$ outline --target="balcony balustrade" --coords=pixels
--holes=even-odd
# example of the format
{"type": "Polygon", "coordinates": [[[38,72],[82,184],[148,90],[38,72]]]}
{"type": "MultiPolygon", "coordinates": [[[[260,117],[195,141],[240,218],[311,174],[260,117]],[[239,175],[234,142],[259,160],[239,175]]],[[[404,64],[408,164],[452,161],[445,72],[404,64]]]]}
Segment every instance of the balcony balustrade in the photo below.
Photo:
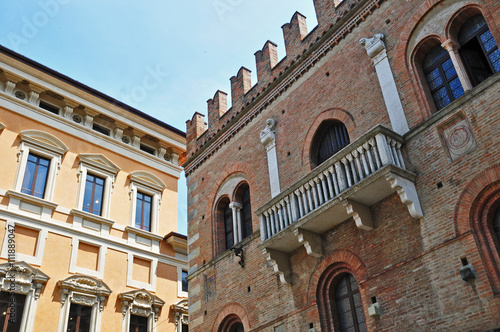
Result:
{"type": "Polygon", "coordinates": [[[359,228],[369,231],[374,228],[369,207],[383,199],[397,192],[413,217],[419,220],[423,216],[414,183],[415,175],[407,170],[402,153],[403,137],[382,126],[377,126],[355,141],[351,143],[291,186],[276,196],[256,211],[260,221],[262,248],[271,262],[275,264],[275,270],[281,274],[282,281],[287,282],[283,269],[287,269],[288,260],[286,254],[304,245],[309,255],[322,256],[321,234],[342,222],[352,217],[359,228]]]}

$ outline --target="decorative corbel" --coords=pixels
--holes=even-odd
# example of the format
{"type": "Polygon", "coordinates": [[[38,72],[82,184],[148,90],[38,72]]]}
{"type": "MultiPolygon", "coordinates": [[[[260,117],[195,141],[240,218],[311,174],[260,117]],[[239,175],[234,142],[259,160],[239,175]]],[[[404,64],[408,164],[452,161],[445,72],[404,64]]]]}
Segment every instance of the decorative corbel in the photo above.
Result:
{"type": "Polygon", "coordinates": [[[347,199],[343,201],[344,208],[346,207],[347,212],[355,221],[357,227],[367,231],[374,229],[374,225],[371,214],[370,208],[367,206],[352,200],[347,199]]]}
{"type": "Polygon", "coordinates": [[[323,253],[321,237],[317,234],[301,229],[295,229],[293,233],[297,236],[299,243],[303,244],[306,250],[307,254],[317,258],[321,257],[323,253]]]}
{"type": "Polygon", "coordinates": [[[283,284],[292,284],[292,278],[291,267],[289,261],[288,254],[278,251],[271,249],[266,248],[262,250],[266,258],[266,260],[270,262],[274,270],[279,276],[280,280],[283,284]]]}
{"type": "Polygon", "coordinates": [[[423,212],[419,200],[415,184],[411,181],[396,175],[392,173],[386,174],[386,179],[390,184],[393,189],[396,189],[399,195],[402,202],[406,205],[411,216],[417,220],[423,218],[423,212]]]}

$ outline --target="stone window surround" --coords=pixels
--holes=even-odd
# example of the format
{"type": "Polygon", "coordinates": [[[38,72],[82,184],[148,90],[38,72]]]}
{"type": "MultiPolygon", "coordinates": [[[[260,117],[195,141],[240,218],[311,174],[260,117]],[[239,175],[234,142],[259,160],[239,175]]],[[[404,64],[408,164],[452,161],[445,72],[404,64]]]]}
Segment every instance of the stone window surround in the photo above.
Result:
{"type": "MultiPolygon", "coordinates": [[[[16,261],[24,261],[31,265],[41,266],[42,262],[45,244],[48,234],[48,229],[44,227],[34,227],[30,224],[25,224],[21,222],[17,221],[8,220],[6,223],[6,230],[7,230],[11,229],[17,225],[34,230],[38,231],[38,236],[36,248],[34,256],[16,253],[16,261]]],[[[0,257],[6,259],[8,258],[8,236],[9,232],[6,231],[4,237],[0,257]]]]}
{"type": "Polygon", "coordinates": [[[141,289],[123,293],[118,296],[121,300],[122,308],[122,327],[121,332],[130,332],[130,321],[131,315],[135,315],[149,318],[148,319],[148,331],[157,331],[157,322],[160,311],[165,302],[145,289],[141,289]]]}
{"type": "Polygon", "coordinates": [[[105,302],[111,292],[111,290],[103,281],[96,278],[84,275],[73,275],[63,280],[59,281],[58,285],[61,291],[61,307],[59,315],[59,320],[56,332],[63,332],[67,330],[69,316],[71,303],[89,306],[92,306],[92,311],[90,328],[90,332],[100,332],[101,328],[102,310],[103,312],[105,302]]]}
{"type": "Polygon", "coordinates": [[[135,218],[137,199],[137,192],[139,192],[152,196],[152,206],[150,226],[150,232],[153,234],[158,234],[159,212],[161,203],[162,193],[166,188],[166,185],[157,177],[149,172],[141,171],[137,171],[130,173],[130,189],[131,207],[130,226],[135,228],[135,218]]]}
{"type": "Polygon", "coordinates": [[[103,244],[99,244],[81,240],[76,237],[72,237],[72,248],[71,252],[70,261],[69,273],[78,273],[92,276],[103,280],[104,276],[105,259],[107,252],[107,246],[103,244]],[[84,268],[77,266],[78,251],[80,243],[84,243],[92,246],[99,247],[98,261],[97,266],[97,271],[84,268]]]}
{"type": "Polygon", "coordinates": [[[87,174],[91,174],[99,177],[105,179],[105,184],[103,192],[103,197],[101,214],[100,216],[104,218],[109,218],[111,196],[115,181],[115,177],[120,170],[120,168],[113,163],[111,161],[101,154],[79,154],[80,163],[78,173],[79,184],[78,188],[77,205],[77,209],[83,211],[83,204],[87,174]]]}
{"type": "Polygon", "coordinates": [[[143,288],[149,291],[156,291],[156,271],[158,267],[158,259],[145,256],[137,255],[129,252],[127,255],[127,286],[137,288],[143,288]],[[144,260],[151,262],[150,269],[150,283],[146,283],[139,281],[133,280],[133,265],[134,265],[133,261],[135,257],[144,260]]]}
{"type": "Polygon", "coordinates": [[[26,297],[24,309],[22,314],[21,327],[21,331],[33,331],[38,301],[40,294],[50,277],[41,271],[35,268],[23,261],[18,261],[13,263],[8,262],[6,263],[0,264],[0,280],[1,290],[5,292],[10,292],[10,285],[13,281],[15,285],[15,293],[24,294],[26,297]],[[5,277],[9,274],[9,278],[5,277]]]}
{"type": "Polygon", "coordinates": [[[35,130],[25,130],[20,133],[21,141],[19,146],[18,159],[18,167],[15,179],[14,187],[14,191],[21,192],[21,189],[25,174],[28,157],[30,153],[35,154],[50,159],[50,164],[46,182],[46,186],[43,200],[52,201],[55,186],[56,176],[61,165],[62,158],[69,149],[66,145],[54,136],[46,132],[35,130]]]}
{"type": "Polygon", "coordinates": [[[187,272],[188,270],[179,266],[177,268],[177,278],[178,292],[177,296],[179,297],[183,297],[187,298],[188,296],[188,292],[183,291],[182,288],[182,273],[183,271],[187,272]]]}

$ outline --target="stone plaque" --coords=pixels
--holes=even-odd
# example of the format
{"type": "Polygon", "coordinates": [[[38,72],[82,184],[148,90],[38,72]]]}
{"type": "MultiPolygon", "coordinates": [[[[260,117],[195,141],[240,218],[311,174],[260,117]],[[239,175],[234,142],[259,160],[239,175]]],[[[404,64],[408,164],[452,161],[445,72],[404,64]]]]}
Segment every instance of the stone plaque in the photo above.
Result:
{"type": "Polygon", "coordinates": [[[450,158],[453,161],[470,152],[477,148],[477,144],[469,122],[468,122],[463,112],[441,126],[440,130],[440,135],[450,158]]]}

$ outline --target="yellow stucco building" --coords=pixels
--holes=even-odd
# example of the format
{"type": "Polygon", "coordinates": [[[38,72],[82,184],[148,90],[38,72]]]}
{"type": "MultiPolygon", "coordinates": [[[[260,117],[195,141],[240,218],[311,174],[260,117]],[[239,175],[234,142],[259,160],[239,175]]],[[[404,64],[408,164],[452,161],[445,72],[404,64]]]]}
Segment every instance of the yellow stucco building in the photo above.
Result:
{"type": "Polygon", "coordinates": [[[181,171],[180,164],[185,158],[185,133],[116,100],[7,49],[0,47],[0,284],[0,330],[5,331],[76,331],[80,332],[117,331],[184,331],[187,327],[187,286],[183,281],[187,273],[187,248],[186,237],[177,233],[177,182],[181,171]]]}

